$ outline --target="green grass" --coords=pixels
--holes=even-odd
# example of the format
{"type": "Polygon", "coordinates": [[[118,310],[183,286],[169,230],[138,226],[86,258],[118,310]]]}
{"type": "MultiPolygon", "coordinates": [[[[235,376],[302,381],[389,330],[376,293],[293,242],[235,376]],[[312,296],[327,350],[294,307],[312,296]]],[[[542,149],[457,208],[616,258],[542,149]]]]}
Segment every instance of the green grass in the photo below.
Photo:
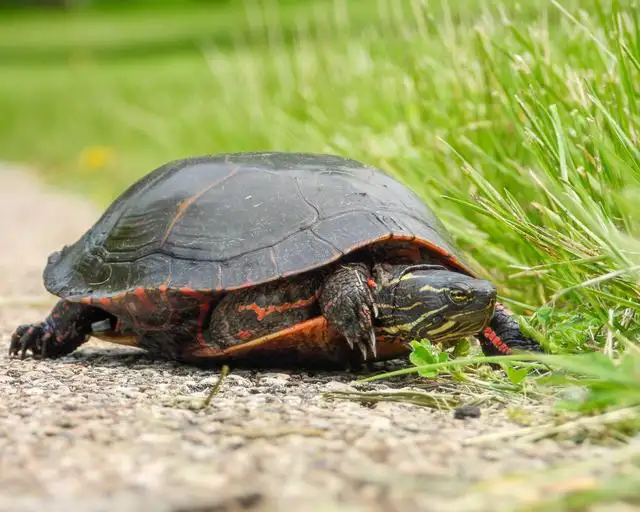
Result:
{"type": "MultiPolygon", "coordinates": [[[[12,16],[0,20],[0,157],[34,163],[46,178],[106,204],[134,179],[168,160],[194,154],[266,149],[333,152],[379,165],[409,185],[434,207],[481,274],[499,283],[501,298],[521,314],[523,328],[557,355],[543,362],[566,371],[550,379],[526,374],[508,360],[500,360],[507,373],[487,372],[481,357],[459,358],[453,366],[449,356],[424,342],[412,358],[420,374],[464,383],[470,397],[489,390],[502,397],[558,391],[557,384],[587,387],[589,393],[569,405],[584,414],[637,410],[640,403],[640,202],[640,9],[637,1],[610,0],[515,2],[388,0],[364,3],[338,1],[312,3],[245,2],[250,8],[159,10],[154,15],[78,12],[67,18],[60,15],[12,16]]],[[[616,439],[625,439],[627,422],[616,431],[616,439]]]]}

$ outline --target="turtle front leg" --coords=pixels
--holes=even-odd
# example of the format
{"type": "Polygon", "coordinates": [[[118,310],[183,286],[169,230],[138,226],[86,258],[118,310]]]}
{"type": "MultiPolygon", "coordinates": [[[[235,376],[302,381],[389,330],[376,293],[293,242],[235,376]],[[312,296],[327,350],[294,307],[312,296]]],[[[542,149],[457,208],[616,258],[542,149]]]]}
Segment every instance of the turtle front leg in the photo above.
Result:
{"type": "Polygon", "coordinates": [[[61,299],[54,307],[49,315],[42,322],[20,325],[13,333],[9,350],[9,355],[19,355],[23,359],[28,351],[43,358],[54,358],[69,354],[87,340],[92,330],[91,325],[95,322],[111,318],[109,314],[98,308],[61,299]]]}
{"type": "Polygon", "coordinates": [[[375,359],[376,356],[376,340],[372,321],[378,312],[375,305],[372,291],[373,283],[370,272],[367,265],[355,263],[341,266],[325,279],[324,285],[319,298],[319,302],[323,315],[331,325],[343,335],[349,345],[353,349],[357,346],[365,360],[367,359],[367,347],[375,359]]]}
{"type": "Polygon", "coordinates": [[[495,312],[488,326],[477,336],[484,354],[488,356],[497,355],[507,355],[512,354],[514,349],[518,350],[534,352],[542,352],[542,347],[533,339],[524,335],[521,330],[517,321],[506,307],[498,303],[495,307],[495,312]]]}

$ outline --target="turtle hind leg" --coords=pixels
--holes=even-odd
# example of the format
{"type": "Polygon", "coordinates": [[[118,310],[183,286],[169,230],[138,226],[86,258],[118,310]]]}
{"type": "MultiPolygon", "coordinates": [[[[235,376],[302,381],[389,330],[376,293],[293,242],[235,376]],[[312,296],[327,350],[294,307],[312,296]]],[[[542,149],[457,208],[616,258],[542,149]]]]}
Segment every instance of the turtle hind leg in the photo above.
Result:
{"type": "Polygon", "coordinates": [[[340,266],[325,280],[322,292],[320,296],[320,305],[323,315],[334,328],[342,334],[352,349],[359,349],[364,360],[368,359],[367,351],[376,359],[376,339],[373,324],[373,320],[377,313],[371,288],[371,273],[366,265],[358,263],[353,263],[340,266]]]}
{"type": "Polygon", "coordinates": [[[496,304],[494,315],[486,328],[480,333],[477,336],[484,354],[488,356],[497,355],[508,355],[513,353],[513,350],[517,350],[533,352],[543,352],[542,347],[533,339],[523,334],[517,321],[509,310],[501,304],[496,304]]]}
{"type": "Polygon", "coordinates": [[[318,291],[321,281],[319,276],[311,275],[272,282],[228,293],[215,307],[210,315],[209,322],[204,334],[207,344],[222,350],[247,343],[283,330],[320,315],[318,304],[318,291]]]}
{"type": "Polygon", "coordinates": [[[30,324],[25,324],[18,326],[12,335],[9,351],[10,355],[19,355],[23,359],[29,351],[41,357],[53,358],[62,356],[70,353],[86,341],[91,333],[91,325],[96,322],[113,318],[109,314],[98,308],[61,299],[54,307],[44,321],[30,324]]]}

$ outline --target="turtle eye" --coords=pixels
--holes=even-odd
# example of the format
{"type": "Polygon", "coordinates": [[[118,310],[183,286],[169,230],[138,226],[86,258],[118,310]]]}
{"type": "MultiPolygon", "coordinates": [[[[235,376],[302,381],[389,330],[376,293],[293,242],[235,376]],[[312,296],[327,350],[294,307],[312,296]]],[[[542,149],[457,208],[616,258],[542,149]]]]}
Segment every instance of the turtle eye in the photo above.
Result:
{"type": "Polygon", "coordinates": [[[465,304],[471,301],[471,294],[467,291],[459,289],[453,289],[448,292],[449,297],[453,303],[460,305],[461,304],[465,304]]]}
{"type": "Polygon", "coordinates": [[[442,315],[438,314],[434,316],[431,319],[430,325],[433,327],[435,326],[439,326],[444,320],[444,318],[442,315]]]}

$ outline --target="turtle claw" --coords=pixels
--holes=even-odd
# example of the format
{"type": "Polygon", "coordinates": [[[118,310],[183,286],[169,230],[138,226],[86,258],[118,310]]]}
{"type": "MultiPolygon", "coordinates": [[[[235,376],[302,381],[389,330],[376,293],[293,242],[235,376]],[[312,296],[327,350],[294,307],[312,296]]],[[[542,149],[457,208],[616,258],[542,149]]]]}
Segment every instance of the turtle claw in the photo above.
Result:
{"type": "Polygon", "coordinates": [[[357,344],[360,351],[364,360],[367,360],[367,347],[365,343],[360,342],[357,344]]]}
{"type": "Polygon", "coordinates": [[[373,329],[369,332],[369,347],[374,359],[377,357],[376,344],[376,340],[375,333],[373,329]]]}
{"type": "Polygon", "coordinates": [[[14,356],[19,355],[20,359],[24,359],[29,351],[36,355],[42,357],[46,356],[48,344],[51,339],[53,334],[53,329],[45,322],[40,323],[20,325],[12,335],[9,350],[9,355],[14,356]]]}
{"type": "Polygon", "coordinates": [[[373,329],[371,329],[365,339],[359,339],[355,336],[345,336],[345,340],[346,340],[351,350],[356,350],[356,346],[360,352],[364,360],[368,360],[368,354],[371,354],[375,360],[377,355],[376,346],[376,341],[375,334],[373,329]]]}
{"type": "Polygon", "coordinates": [[[356,343],[357,345],[357,342],[356,342],[348,336],[345,337],[345,338],[350,348],[351,349],[353,350],[355,346],[356,343]]]}
{"type": "Polygon", "coordinates": [[[364,342],[358,339],[354,336],[345,336],[345,339],[351,350],[355,351],[356,349],[360,351],[364,360],[368,359],[367,358],[367,344],[364,342]]]}
{"type": "Polygon", "coordinates": [[[339,328],[342,328],[342,334],[348,345],[350,350],[360,352],[364,360],[370,359],[369,354],[374,360],[376,357],[376,338],[372,323],[372,313],[366,306],[359,308],[345,309],[342,313],[343,316],[335,322],[339,328]]]}

